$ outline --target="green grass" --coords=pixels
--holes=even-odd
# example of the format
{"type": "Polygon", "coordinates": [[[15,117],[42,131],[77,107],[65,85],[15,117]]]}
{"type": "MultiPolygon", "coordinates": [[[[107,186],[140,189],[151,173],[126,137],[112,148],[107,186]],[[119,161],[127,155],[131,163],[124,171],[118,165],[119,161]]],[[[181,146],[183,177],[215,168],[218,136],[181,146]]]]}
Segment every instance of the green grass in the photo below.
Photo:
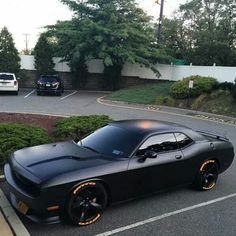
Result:
{"type": "MultiPolygon", "coordinates": [[[[174,82],[165,82],[161,81],[156,83],[124,89],[117,91],[109,95],[107,98],[114,101],[121,101],[129,103],[144,104],[158,104],[157,99],[158,96],[163,96],[161,97],[169,96],[170,87],[174,82]]],[[[234,117],[236,117],[236,101],[234,101],[229,91],[216,90],[209,94],[202,94],[199,98],[191,99],[190,102],[190,106],[192,106],[192,109],[201,111],[206,112],[234,117]]],[[[186,99],[181,100],[177,99],[173,101],[174,106],[184,108],[191,108],[186,104],[188,104],[186,99]]],[[[167,104],[159,104],[161,105],[169,105],[167,104]]]]}
{"type": "Polygon", "coordinates": [[[108,96],[107,98],[111,100],[117,101],[121,101],[130,103],[147,104],[151,104],[155,103],[157,97],[160,96],[165,96],[169,95],[169,91],[170,87],[173,83],[174,82],[159,82],[155,83],[146,85],[131,87],[133,88],[123,89],[115,92],[108,96]]]}

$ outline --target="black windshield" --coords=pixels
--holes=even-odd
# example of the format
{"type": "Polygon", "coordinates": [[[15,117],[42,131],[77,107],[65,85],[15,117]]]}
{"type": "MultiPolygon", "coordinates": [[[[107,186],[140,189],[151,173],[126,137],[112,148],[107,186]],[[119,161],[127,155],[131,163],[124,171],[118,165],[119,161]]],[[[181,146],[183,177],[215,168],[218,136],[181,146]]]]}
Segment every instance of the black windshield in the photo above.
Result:
{"type": "Polygon", "coordinates": [[[46,77],[47,76],[43,77],[40,78],[40,82],[44,83],[48,83],[46,82],[51,83],[55,83],[59,81],[60,80],[56,77],[51,76],[50,78],[50,76],[46,77]]]}
{"type": "Polygon", "coordinates": [[[140,138],[138,134],[131,132],[121,128],[109,125],[108,125],[96,131],[88,136],[82,140],[78,144],[93,149],[100,153],[108,156],[117,157],[128,157],[133,151],[140,141],[140,138]]]}

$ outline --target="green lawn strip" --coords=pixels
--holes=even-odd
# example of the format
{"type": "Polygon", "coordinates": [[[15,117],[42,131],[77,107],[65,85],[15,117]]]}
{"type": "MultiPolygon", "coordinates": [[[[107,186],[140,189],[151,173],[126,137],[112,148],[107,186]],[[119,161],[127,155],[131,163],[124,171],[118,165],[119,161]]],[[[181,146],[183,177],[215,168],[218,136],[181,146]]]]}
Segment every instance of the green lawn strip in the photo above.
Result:
{"type": "MultiPolygon", "coordinates": [[[[120,101],[129,103],[144,104],[169,105],[167,104],[161,104],[157,102],[157,97],[161,96],[165,98],[165,96],[170,96],[170,88],[173,82],[158,82],[152,84],[137,86],[130,88],[120,90],[113,93],[106,98],[115,101],[120,101]]],[[[182,108],[190,108],[196,99],[198,99],[198,103],[197,108],[191,107],[195,110],[216,114],[229,116],[236,117],[236,103],[233,99],[229,91],[226,92],[221,90],[216,90],[209,94],[202,94],[203,98],[199,100],[199,98],[190,99],[190,103],[188,107],[187,106],[187,99],[175,99],[173,106],[182,108]]]]}
{"type": "Polygon", "coordinates": [[[146,85],[131,87],[133,88],[123,89],[115,92],[108,96],[107,98],[114,101],[121,101],[130,103],[147,104],[151,104],[155,103],[157,97],[160,96],[165,96],[169,95],[169,91],[170,87],[173,83],[174,82],[159,82],[155,83],[146,85]]]}

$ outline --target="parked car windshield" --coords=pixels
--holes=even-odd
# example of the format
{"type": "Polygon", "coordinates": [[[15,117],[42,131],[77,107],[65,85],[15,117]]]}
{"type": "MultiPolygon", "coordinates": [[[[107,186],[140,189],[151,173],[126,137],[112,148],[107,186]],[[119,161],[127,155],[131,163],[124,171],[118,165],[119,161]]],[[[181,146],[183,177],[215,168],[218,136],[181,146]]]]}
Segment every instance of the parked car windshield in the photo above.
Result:
{"type": "Polygon", "coordinates": [[[49,82],[50,83],[54,83],[58,82],[58,78],[56,77],[42,77],[41,76],[40,81],[44,83],[49,82]]]}
{"type": "Polygon", "coordinates": [[[0,74],[0,80],[14,80],[14,76],[12,75],[4,74],[0,74]]]}
{"type": "Polygon", "coordinates": [[[116,157],[129,157],[129,156],[141,140],[139,136],[136,134],[116,126],[108,125],[96,131],[85,138],[78,142],[78,145],[80,145],[84,147],[95,151],[105,155],[107,156],[116,157]]]}

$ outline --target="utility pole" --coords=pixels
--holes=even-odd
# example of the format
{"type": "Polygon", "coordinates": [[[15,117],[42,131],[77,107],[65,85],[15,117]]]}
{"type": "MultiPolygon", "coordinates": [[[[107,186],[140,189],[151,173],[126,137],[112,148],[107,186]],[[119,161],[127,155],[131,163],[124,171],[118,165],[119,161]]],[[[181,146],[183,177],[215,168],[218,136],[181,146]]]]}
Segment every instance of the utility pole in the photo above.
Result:
{"type": "MultiPolygon", "coordinates": [[[[157,37],[159,43],[161,41],[162,27],[163,16],[164,6],[164,0],[161,0],[160,7],[160,12],[159,21],[158,28],[157,37]]],[[[159,1],[157,0],[158,1],[156,1],[158,5],[159,3],[159,1]]]]}
{"type": "Polygon", "coordinates": [[[26,49],[25,48],[26,52],[30,51],[28,49],[28,36],[31,34],[23,34],[25,37],[26,49]]]}

